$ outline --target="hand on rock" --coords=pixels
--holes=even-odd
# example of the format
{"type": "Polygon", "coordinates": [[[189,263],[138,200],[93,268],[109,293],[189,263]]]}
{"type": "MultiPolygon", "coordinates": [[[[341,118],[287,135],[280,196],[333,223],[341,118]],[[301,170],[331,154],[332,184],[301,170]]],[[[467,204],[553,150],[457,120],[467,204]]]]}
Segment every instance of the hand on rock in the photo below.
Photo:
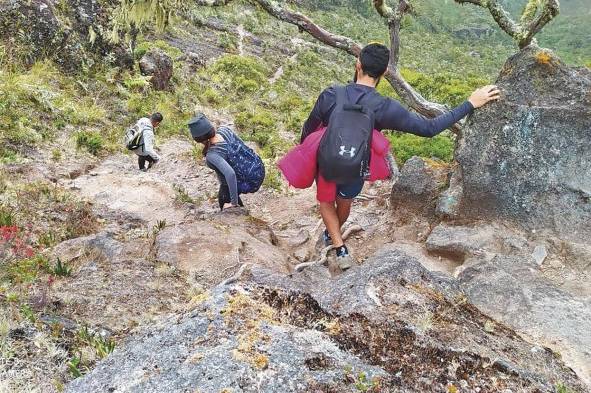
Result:
{"type": "Polygon", "coordinates": [[[495,85],[488,85],[474,91],[468,100],[472,104],[474,108],[479,108],[491,101],[498,100],[500,97],[500,92],[499,88],[495,85]]]}

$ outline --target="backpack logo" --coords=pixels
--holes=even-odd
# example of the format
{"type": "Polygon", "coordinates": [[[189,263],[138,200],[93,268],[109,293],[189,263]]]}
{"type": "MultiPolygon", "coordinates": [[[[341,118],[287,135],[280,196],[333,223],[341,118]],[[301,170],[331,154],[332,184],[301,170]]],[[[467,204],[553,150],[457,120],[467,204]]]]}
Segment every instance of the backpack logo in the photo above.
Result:
{"type": "Polygon", "coordinates": [[[344,156],[345,154],[349,154],[352,159],[355,155],[356,149],[355,147],[351,147],[351,149],[347,151],[344,145],[341,145],[340,148],[339,155],[344,156]]]}

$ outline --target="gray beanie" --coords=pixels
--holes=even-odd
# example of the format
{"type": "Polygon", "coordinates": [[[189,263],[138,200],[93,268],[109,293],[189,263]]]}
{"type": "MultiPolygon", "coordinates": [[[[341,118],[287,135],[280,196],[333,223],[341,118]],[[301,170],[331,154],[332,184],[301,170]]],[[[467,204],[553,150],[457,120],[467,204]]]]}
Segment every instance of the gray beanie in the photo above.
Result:
{"type": "Polygon", "coordinates": [[[212,137],[212,130],[214,130],[213,126],[204,114],[200,113],[198,115],[189,121],[188,125],[191,135],[194,140],[198,142],[202,142],[212,137]]]}

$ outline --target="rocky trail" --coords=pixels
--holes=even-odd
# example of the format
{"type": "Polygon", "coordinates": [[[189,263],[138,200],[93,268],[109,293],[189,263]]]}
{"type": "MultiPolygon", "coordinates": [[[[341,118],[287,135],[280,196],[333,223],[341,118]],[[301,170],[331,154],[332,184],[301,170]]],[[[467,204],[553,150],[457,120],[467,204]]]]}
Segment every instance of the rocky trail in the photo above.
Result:
{"type": "MultiPolygon", "coordinates": [[[[410,208],[404,211],[392,209],[391,183],[368,185],[355,203],[349,225],[362,227],[348,241],[360,265],[342,275],[333,265],[307,268],[301,273],[294,272],[295,265],[317,259],[322,247],[317,243],[322,228],[312,190],[262,190],[243,199],[249,211],[219,212],[216,199],[217,183],[214,173],[193,157],[191,142],[171,139],[160,145],[162,161],[147,173],[137,171],[135,157],[121,154],[111,155],[80,176],[57,182],[93,203],[105,226],[99,234],[58,244],[53,253],[80,269],[73,279],[59,283],[56,293],[70,293],[64,303],[77,305],[75,317],[122,339],[132,331],[136,332],[90,376],[76,381],[68,391],[104,391],[108,385],[119,391],[154,391],[174,379],[170,392],[198,384],[204,392],[227,384],[237,391],[286,391],[275,380],[280,376],[296,387],[287,391],[301,391],[304,382],[293,374],[300,360],[314,376],[318,391],[348,391],[345,382],[329,383],[338,374],[353,367],[348,384],[355,386],[361,372],[368,381],[379,380],[388,389],[400,385],[403,389],[425,389],[420,379],[391,380],[392,375],[407,374],[410,369],[393,367],[376,360],[419,355],[416,348],[435,354],[447,347],[455,368],[479,364],[486,376],[472,369],[470,378],[447,379],[455,386],[494,392],[499,385],[510,389],[512,377],[524,391],[550,391],[544,378],[567,382],[578,391],[587,391],[546,352],[545,346],[561,351],[562,358],[584,378],[589,375],[589,338],[585,330],[590,328],[588,281],[558,287],[560,280],[553,270],[568,271],[552,254],[553,268],[541,269],[528,261],[536,246],[536,240],[509,226],[493,224],[447,225],[428,219],[410,208]],[[198,367],[184,377],[150,356],[162,373],[157,377],[130,370],[122,371],[111,382],[113,366],[122,362],[134,369],[134,360],[151,345],[170,345],[171,356],[185,356],[184,339],[172,337],[177,333],[159,332],[152,343],[132,339],[154,323],[166,324],[172,312],[179,329],[188,329],[205,315],[226,314],[235,302],[245,302],[235,322],[226,318],[198,322],[199,328],[227,338],[212,338],[184,360],[185,364],[212,362],[216,374],[204,384],[194,379],[193,372],[210,373],[198,367]],[[389,337],[401,334],[408,323],[425,344],[409,344],[406,355],[391,353],[384,355],[373,354],[373,345],[380,345],[365,332],[389,337]],[[464,351],[475,351],[460,337],[447,337],[448,323],[463,324],[458,318],[469,319],[481,327],[472,333],[483,337],[470,339],[482,346],[470,360],[462,358],[464,351]],[[400,303],[392,298],[400,283],[426,298],[417,303],[416,293],[400,303]],[[218,285],[234,275],[246,264],[243,275],[228,286],[218,285]],[[357,324],[338,334],[330,331],[332,324],[357,324]],[[504,322],[538,344],[529,344],[502,324],[504,322]],[[295,333],[293,352],[289,355],[281,350],[295,333]],[[395,258],[397,267],[382,266],[383,258],[395,258]],[[529,277],[520,287],[511,281],[513,276],[529,277]],[[470,304],[474,303],[498,320],[490,320],[470,304]],[[489,343],[490,338],[518,341],[511,344],[489,343]],[[337,295],[348,287],[364,293],[337,295]],[[561,318],[577,318],[577,323],[566,326],[561,318]],[[427,282],[416,287],[409,283],[420,277],[427,282]],[[229,371],[236,372],[236,380],[225,380],[229,371]],[[386,309],[400,310],[388,320],[386,309]],[[440,295],[453,286],[454,296],[440,295]],[[526,353],[536,354],[537,368],[526,353]],[[373,307],[380,317],[366,316],[373,307]],[[244,361],[239,373],[236,368],[236,359],[244,361]],[[358,322],[347,321],[359,312],[358,322]],[[354,348],[362,342],[371,349],[354,348]],[[500,347],[513,349],[502,355],[500,347]]],[[[404,167],[394,191],[404,196],[404,174],[412,168],[412,163],[404,167]]]]}

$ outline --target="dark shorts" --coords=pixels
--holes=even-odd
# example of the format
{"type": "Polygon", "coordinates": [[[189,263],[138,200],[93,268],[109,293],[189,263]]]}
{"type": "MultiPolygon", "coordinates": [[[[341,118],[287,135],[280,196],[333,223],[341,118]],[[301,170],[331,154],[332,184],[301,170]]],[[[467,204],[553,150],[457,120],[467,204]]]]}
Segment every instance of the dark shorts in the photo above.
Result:
{"type": "Polygon", "coordinates": [[[353,199],[361,193],[364,185],[364,181],[362,178],[357,182],[346,184],[340,184],[340,185],[324,180],[320,174],[316,179],[317,187],[317,200],[320,202],[334,202],[337,197],[341,199],[353,199]]]}
{"type": "Polygon", "coordinates": [[[362,179],[355,183],[344,185],[337,185],[337,197],[343,199],[353,199],[358,196],[361,192],[363,188],[364,184],[364,180],[362,179]]]}

